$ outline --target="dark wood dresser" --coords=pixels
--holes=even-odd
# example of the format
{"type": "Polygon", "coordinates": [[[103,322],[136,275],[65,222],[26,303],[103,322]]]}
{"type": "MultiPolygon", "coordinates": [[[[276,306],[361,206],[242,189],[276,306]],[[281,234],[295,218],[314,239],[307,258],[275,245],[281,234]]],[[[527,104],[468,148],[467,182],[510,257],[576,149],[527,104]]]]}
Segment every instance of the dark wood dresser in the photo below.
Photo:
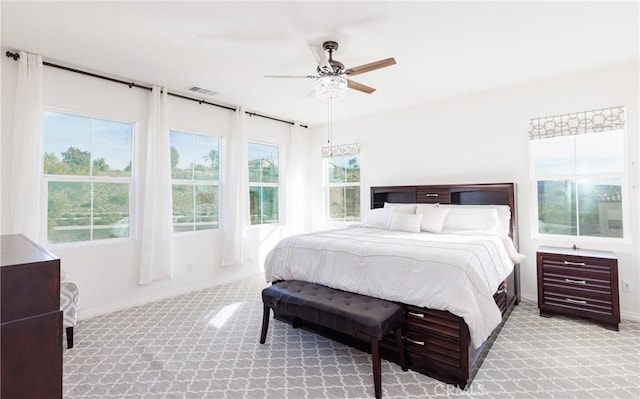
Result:
{"type": "Polygon", "coordinates": [[[537,252],[538,304],[541,316],[548,317],[554,314],[562,314],[589,318],[600,322],[607,328],[617,331],[620,321],[617,258],[613,252],[566,248],[548,247],[540,247],[537,252]]]}
{"type": "Polygon", "coordinates": [[[0,399],[19,399],[62,398],[62,312],[60,308],[60,260],[22,235],[1,235],[0,241],[0,399]]]}

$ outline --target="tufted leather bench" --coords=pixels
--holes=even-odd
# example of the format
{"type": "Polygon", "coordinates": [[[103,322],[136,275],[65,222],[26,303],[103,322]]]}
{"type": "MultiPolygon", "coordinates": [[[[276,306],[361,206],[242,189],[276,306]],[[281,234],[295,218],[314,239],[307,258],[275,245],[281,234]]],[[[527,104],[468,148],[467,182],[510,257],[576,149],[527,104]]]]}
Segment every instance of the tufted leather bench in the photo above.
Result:
{"type": "Polygon", "coordinates": [[[262,292],[264,306],[262,328],[260,340],[261,345],[265,343],[270,315],[270,309],[283,312],[294,317],[294,327],[301,320],[334,330],[360,339],[371,343],[375,398],[381,398],[381,366],[379,348],[379,342],[389,331],[395,333],[402,370],[407,370],[402,338],[402,332],[406,310],[401,305],[380,299],[343,291],[312,283],[294,280],[278,282],[266,288],[262,292]]]}

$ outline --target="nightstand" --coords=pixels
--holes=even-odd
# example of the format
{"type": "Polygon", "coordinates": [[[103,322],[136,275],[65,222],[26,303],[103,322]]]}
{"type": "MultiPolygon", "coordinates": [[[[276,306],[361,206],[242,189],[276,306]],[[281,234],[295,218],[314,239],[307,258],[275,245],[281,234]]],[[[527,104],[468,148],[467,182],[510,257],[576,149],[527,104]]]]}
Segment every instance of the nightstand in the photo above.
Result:
{"type": "Polygon", "coordinates": [[[541,317],[549,317],[555,314],[561,314],[589,318],[602,323],[606,328],[618,331],[620,321],[617,258],[613,252],[543,246],[537,250],[538,305],[541,317]]]}

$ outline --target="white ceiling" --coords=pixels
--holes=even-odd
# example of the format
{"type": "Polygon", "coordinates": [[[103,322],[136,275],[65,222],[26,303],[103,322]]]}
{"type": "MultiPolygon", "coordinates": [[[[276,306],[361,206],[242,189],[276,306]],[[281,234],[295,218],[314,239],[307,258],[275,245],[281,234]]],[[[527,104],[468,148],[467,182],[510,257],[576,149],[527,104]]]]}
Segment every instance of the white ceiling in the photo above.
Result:
{"type": "Polygon", "coordinates": [[[297,2],[50,2],[19,2],[1,1],[2,48],[40,53],[48,61],[76,67],[145,84],[160,84],[175,92],[185,92],[187,87],[194,85],[218,92],[214,97],[200,97],[212,102],[244,106],[249,110],[313,125],[326,123],[327,103],[310,96],[314,81],[305,79],[266,79],[265,74],[309,75],[315,73],[315,61],[307,45],[335,39],[340,46],[334,58],[351,67],[393,56],[398,64],[354,77],[355,81],[377,88],[370,96],[350,89],[346,97],[334,103],[334,120],[360,116],[539,80],[560,75],[639,59],[639,1],[623,3],[601,2],[297,2]]]}

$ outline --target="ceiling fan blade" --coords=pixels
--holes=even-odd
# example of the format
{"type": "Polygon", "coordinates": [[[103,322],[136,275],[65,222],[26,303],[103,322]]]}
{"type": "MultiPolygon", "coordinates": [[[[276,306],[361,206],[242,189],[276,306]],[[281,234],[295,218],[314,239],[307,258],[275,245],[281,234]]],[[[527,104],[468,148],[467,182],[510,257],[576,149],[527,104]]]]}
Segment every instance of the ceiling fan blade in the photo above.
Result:
{"type": "Polygon", "coordinates": [[[298,78],[317,79],[318,77],[319,76],[310,75],[264,75],[265,78],[298,78]]]}
{"type": "Polygon", "coordinates": [[[333,68],[328,59],[324,50],[321,46],[313,44],[309,44],[310,49],[316,61],[316,62],[320,69],[326,72],[333,72],[333,68]]]}
{"type": "Polygon", "coordinates": [[[347,79],[347,87],[356,90],[369,94],[373,93],[376,89],[354,81],[349,79],[347,79]]]}
{"type": "Polygon", "coordinates": [[[346,75],[352,76],[368,72],[396,64],[395,58],[389,58],[370,63],[351,68],[347,69],[345,72],[346,75]]]}

